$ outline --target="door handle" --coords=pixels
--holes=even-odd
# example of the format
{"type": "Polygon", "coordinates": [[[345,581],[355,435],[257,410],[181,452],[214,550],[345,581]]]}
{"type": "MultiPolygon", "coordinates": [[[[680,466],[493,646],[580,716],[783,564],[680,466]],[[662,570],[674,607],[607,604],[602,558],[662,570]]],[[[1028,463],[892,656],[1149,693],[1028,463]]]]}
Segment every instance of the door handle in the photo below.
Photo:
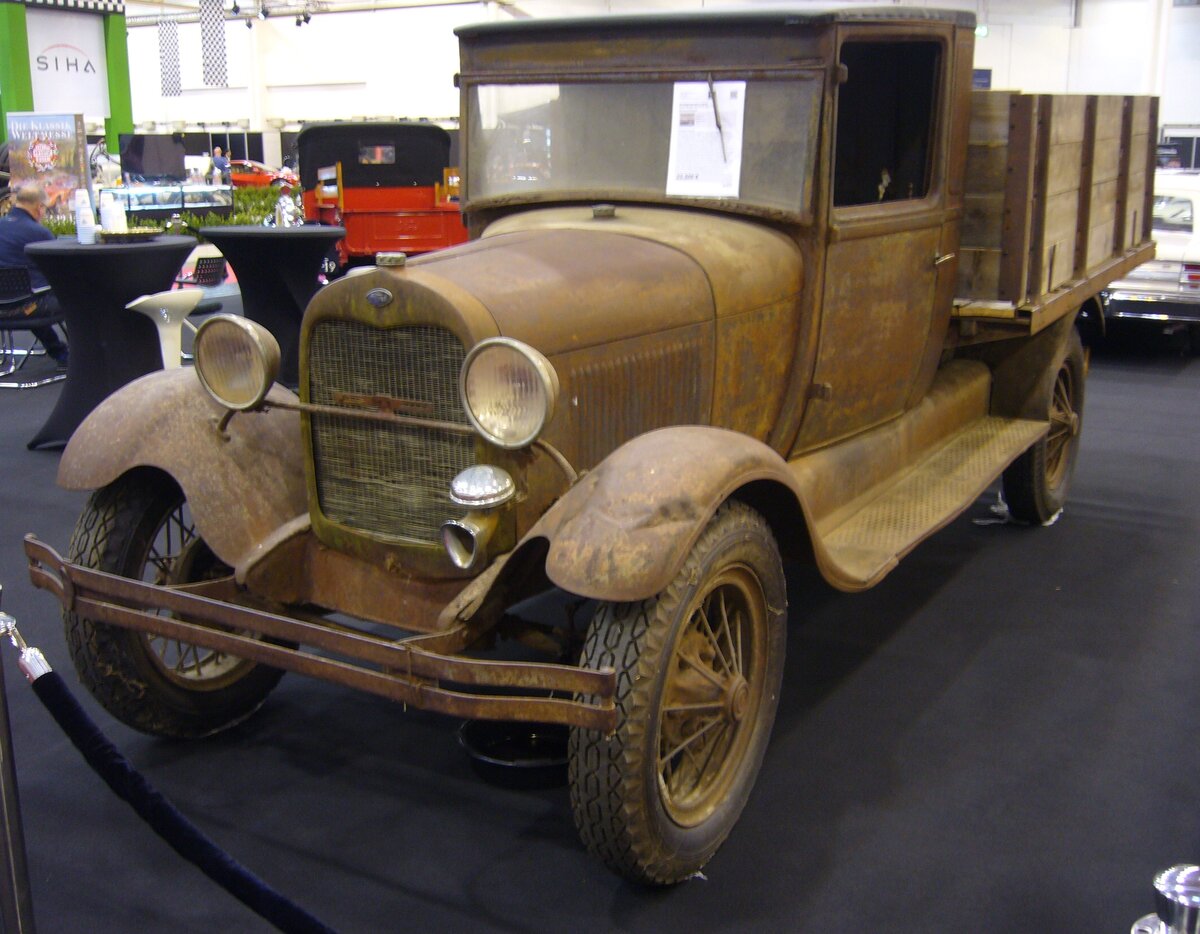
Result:
{"type": "Polygon", "coordinates": [[[947,254],[935,254],[933,265],[935,268],[954,259],[956,255],[955,251],[947,254]]]}

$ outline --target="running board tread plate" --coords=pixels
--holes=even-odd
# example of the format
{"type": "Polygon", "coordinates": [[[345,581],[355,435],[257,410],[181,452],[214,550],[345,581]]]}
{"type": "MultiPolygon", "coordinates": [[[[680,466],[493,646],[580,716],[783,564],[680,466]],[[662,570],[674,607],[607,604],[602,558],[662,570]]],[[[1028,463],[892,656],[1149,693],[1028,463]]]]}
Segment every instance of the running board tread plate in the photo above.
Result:
{"type": "Polygon", "coordinates": [[[977,499],[1007,466],[1047,433],[1048,422],[986,415],[970,424],[914,466],[822,537],[827,555],[849,581],[861,582],[863,588],[873,585],[897,564],[898,560],[929,535],[948,524],[977,499]]]}

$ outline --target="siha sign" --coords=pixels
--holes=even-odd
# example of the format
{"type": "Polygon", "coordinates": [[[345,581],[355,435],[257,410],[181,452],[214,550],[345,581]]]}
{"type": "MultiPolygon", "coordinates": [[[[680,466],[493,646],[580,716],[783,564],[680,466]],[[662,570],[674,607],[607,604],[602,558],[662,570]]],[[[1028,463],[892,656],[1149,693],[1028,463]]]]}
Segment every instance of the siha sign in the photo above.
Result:
{"type": "Polygon", "coordinates": [[[35,70],[40,71],[50,71],[61,73],[97,74],[97,69],[86,51],[76,46],[57,42],[35,57],[35,70]]]}
{"type": "Polygon", "coordinates": [[[108,95],[103,16],[93,14],[29,8],[26,17],[31,78],[35,111],[52,113],[82,113],[89,119],[102,120],[110,116],[108,95]]]}

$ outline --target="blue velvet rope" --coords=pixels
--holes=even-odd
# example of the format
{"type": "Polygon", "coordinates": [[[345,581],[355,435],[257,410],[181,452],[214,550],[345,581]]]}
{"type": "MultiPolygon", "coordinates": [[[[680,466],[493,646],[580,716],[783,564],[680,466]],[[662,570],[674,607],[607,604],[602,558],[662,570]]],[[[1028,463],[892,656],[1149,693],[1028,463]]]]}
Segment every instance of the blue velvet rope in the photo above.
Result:
{"type": "Polygon", "coordinates": [[[59,675],[52,671],[37,678],[33,683],[35,693],[91,767],[120,798],[130,805],[145,822],[177,852],[249,908],[280,930],[293,934],[335,934],[332,929],[275,891],[230,857],[184,816],[142,776],[102,733],[76,700],[59,675]]]}

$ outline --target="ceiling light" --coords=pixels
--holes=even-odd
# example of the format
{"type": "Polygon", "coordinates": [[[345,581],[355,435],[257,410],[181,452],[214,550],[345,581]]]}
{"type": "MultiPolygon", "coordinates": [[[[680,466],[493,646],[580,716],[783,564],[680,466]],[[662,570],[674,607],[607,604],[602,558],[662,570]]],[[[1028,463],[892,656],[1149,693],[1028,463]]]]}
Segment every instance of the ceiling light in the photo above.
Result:
{"type": "Polygon", "coordinates": [[[267,19],[270,14],[268,9],[264,4],[259,7],[257,14],[259,18],[263,20],[267,19]]]}
{"type": "Polygon", "coordinates": [[[231,13],[235,16],[240,13],[240,8],[238,3],[234,0],[231,7],[231,13]]]}

